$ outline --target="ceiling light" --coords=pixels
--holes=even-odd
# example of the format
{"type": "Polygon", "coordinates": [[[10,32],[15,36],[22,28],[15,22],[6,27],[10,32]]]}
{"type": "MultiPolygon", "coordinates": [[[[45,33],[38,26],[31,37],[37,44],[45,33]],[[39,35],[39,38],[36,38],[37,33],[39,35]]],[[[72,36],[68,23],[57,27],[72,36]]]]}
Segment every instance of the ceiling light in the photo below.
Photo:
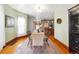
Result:
{"type": "Polygon", "coordinates": [[[42,12],[45,8],[45,6],[43,5],[36,5],[35,9],[36,9],[37,12],[42,12]]]}

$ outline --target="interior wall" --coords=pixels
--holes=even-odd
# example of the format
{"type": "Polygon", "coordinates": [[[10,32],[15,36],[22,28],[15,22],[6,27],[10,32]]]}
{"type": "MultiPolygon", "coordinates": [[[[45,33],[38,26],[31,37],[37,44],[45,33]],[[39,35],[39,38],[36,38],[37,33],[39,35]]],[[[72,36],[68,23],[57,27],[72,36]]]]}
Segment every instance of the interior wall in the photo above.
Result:
{"type": "Polygon", "coordinates": [[[28,31],[29,31],[33,32],[34,28],[33,30],[33,21],[37,19],[36,18],[32,16],[28,16],[28,31]]]}
{"type": "Polygon", "coordinates": [[[69,46],[69,36],[68,38],[69,34],[69,27],[68,29],[69,25],[68,13],[68,9],[74,6],[73,4],[65,4],[61,5],[57,8],[55,10],[55,16],[54,14],[55,18],[55,19],[54,23],[55,21],[54,26],[54,31],[55,29],[54,35],[55,33],[55,38],[59,40],[61,42],[67,46],[69,46]],[[61,18],[62,19],[62,23],[61,24],[57,24],[57,18],[61,18]]]}
{"type": "Polygon", "coordinates": [[[5,44],[5,28],[4,25],[5,27],[4,23],[5,25],[4,14],[4,10],[2,5],[0,5],[0,51],[2,49],[5,44]]]}
{"type": "Polygon", "coordinates": [[[27,33],[27,15],[22,13],[15,10],[9,6],[8,5],[4,5],[5,15],[11,16],[15,18],[15,25],[16,26],[12,27],[7,28],[6,26],[5,31],[5,36],[6,40],[5,41],[7,42],[13,39],[18,36],[17,33],[18,32],[17,29],[18,29],[17,24],[18,19],[17,18],[18,16],[22,16],[25,17],[26,21],[26,29],[25,27],[27,33]]]}

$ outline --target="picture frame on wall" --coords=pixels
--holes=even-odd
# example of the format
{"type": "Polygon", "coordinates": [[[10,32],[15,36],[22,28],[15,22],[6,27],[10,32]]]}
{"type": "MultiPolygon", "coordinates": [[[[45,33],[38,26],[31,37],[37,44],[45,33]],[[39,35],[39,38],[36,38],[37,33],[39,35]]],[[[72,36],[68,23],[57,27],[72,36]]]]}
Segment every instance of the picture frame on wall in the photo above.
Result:
{"type": "Polygon", "coordinates": [[[61,18],[57,18],[57,24],[61,24],[62,23],[62,19],[61,18]]]}
{"type": "Polygon", "coordinates": [[[15,25],[15,18],[11,16],[5,15],[5,27],[14,27],[15,25]]]}

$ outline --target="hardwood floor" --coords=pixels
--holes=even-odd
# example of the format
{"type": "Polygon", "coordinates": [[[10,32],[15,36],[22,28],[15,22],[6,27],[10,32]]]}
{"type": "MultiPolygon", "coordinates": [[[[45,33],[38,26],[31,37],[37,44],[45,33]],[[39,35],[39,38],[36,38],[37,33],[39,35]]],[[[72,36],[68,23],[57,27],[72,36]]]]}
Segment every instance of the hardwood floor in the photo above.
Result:
{"type": "Polygon", "coordinates": [[[17,38],[17,42],[15,42],[15,43],[11,45],[11,43],[9,44],[4,48],[3,49],[0,53],[1,54],[13,54],[14,53],[16,48],[20,43],[25,42],[23,41],[27,39],[27,37],[20,37],[22,38],[17,38]]]}
{"type": "Polygon", "coordinates": [[[65,45],[56,39],[52,36],[49,36],[49,39],[54,43],[57,48],[57,49],[61,51],[61,53],[65,54],[69,54],[69,48],[65,45]]]}
{"type": "Polygon", "coordinates": [[[27,37],[25,37],[17,38],[17,42],[15,42],[15,43],[11,45],[12,44],[9,44],[4,48],[3,49],[0,53],[1,54],[27,54],[27,52],[27,51],[31,51],[29,52],[28,53],[29,54],[68,54],[69,53],[67,49],[66,49],[58,42],[57,42],[53,36],[49,36],[49,41],[48,39],[49,45],[50,46],[44,45],[43,48],[39,47],[35,47],[34,49],[34,46],[32,50],[29,46],[25,46],[28,44],[26,44],[28,40],[27,37]],[[20,46],[19,47],[19,45],[20,45],[20,46]],[[24,49],[24,47],[25,47],[25,48],[24,49]],[[22,52],[22,50],[23,50],[23,51],[22,52]],[[20,52],[17,52],[18,51],[20,52]]]}

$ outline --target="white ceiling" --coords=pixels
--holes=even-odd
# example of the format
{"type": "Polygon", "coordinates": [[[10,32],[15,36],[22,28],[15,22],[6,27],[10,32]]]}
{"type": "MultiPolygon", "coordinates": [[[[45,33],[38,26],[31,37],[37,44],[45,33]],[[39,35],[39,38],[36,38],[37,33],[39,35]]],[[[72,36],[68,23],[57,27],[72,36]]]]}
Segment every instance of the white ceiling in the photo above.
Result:
{"type": "Polygon", "coordinates": [[[41,19],[47,18],[48,19],[52,19],[54,14],[54,11],[59,8],[62,7],[63,9],[63,7],[67,8],[71,8],[72,5],[66,4],[42,4],[44,5],[41,5],[45,7],[43,11],[40,13],[38,13],[36,9],[35,9],[38,4],[10,4],[11,7],[21,12],[31,15],[41,19]],[[38,17],[38,16],[39,16],[40,17],[38,17]]]}

